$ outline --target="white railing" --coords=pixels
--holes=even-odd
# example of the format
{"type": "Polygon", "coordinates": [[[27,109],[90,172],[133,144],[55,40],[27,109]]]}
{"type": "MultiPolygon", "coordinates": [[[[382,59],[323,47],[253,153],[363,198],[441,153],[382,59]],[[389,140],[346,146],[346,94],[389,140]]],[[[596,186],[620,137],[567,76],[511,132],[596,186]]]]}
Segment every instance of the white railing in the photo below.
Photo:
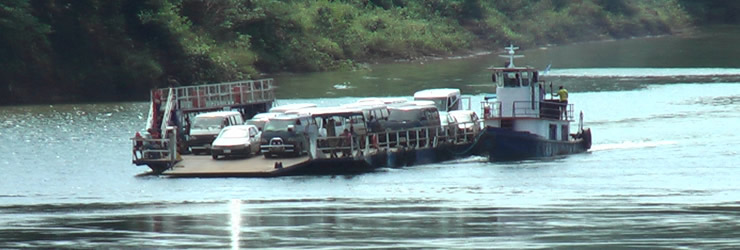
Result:
{"type": "Polygon", "coordinates": [[[132,155],[132,162],[138,165],[153,163],[174,163],[177,159],[177,142],[176,135],[174,134],[163,138],[151,138],[137,137],[131,138],[133,144],[132,146],[133,150],[132,155]]]}
{"type": "Polygon", "coordinates": [[[567,104],[555,101],[542,101],[537,104],[540,109],[532,109],[530,101],[517,101],[512,103],[513,117],[527,117],[560,120],[564,120],[573,121],[574,117],[573,109],[574,105],[572,104],[567,104]]]}
{"type": "Polygon", "coordinates": [[[432,148],[437,147],[442,143],[449,144],[463,144],[474,143],[480,132],[480,123],[476,122],[469,122],[467,123],[458,123],[447,127],[435,126],[415,128],[404,130],[379,132],[369,133],[365,135],[347,135],[320,137],[316,139],[316,143],[310,145],[316,145],[315,158],[353,158],[368,154],[372,150],[390,150],[395,148],[418,149],[432,148]]]}
{"type": "Polygon", "coordinates": [[[497,101],[484,101],[480,103],[483,110],[483,119],[500,118],[502,115],[501,102],[497,101]]]}
{"type": "Polygon", "coordinates": [[[574,104],[566,104],[554,101],[547,101],[537,102],[536,104],[538,108],[532,109],[532,102],[528,101],[516,101],[512,103],[511,116],[508,116],[508,111],[505,117],[502,111],[502,106],[501,102],[482,101],[481,105],[483,109],[483,119],[494,119],[510,117],[516,117],[521,118],[525,117],[532,118],[537,118],[574,121],[574,104]]]}

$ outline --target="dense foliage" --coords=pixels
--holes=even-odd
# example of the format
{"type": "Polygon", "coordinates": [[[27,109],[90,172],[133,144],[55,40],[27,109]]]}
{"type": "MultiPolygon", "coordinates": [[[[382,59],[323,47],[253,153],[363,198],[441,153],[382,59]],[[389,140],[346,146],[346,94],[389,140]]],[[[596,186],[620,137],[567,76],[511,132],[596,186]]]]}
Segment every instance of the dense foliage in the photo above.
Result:
{"type": "MultiPolygon", "coordinates": [[[[491,49],[510,43],[527,46],[585,40],[670,33],[691,25],[691,20],[680,0],[439,0],[345,0],[339,1],[275,0],[36,0],[2,0],[0,7],[0,104],[19,103],[142,99],[152,87],[163,86],[174,79],[183,84],[258,78],[260,73],[288,71],[296,72],[350,69],[360,62],[391,58],[412,58],[431,55],[443,55],[475,49],[491,49]]],[[[716,6],[688,0],[699,15],[716,6]]]]}

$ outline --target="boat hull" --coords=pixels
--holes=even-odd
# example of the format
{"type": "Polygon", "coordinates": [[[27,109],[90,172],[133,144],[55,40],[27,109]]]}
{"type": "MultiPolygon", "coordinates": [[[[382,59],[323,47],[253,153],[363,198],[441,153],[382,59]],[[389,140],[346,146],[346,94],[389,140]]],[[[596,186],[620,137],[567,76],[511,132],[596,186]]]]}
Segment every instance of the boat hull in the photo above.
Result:
{"type": "Polygon", "coordinates": [[[400,149],[396,148],[389,150],[380,150],[370,155],[353,158],[334,158],[312,159],[300,167],[291,169],[276,174],[275,176],[316,175],[348,175],[372,172],[379,168],[396,168],[433,163],[455,159],[466,155],[460,152],[471,145],[444,145],[434,148],[400,149]]]}
{"type": "Polygon", "coordinates": [[[515,131],[510,129],[491,127],[487,127],[485,130],[480,142],[480,151],[488,155],[490,161],[506,161],[530,159],[547,158],[585,152],[590,148],[591,143],[590,130],[586,130],[583,136],[577,139],[572,139],[567,141],[549,140],[528,132],[515,131]]]}
{"type": "Polygon", "coordinates": [[[240,159],[233,159],[213,160],[208,156],[184,156],[182,161],[178,162],[173,168],[157,172],[170,177],[268,177],[310,175],[350,175],[371,172],[379,168],[394,168],[431,163],[449,160],[469,155],[467,149],[471,148],[471,144],[442,145],[435,147],[411,149],[400,148],[382,149],[364,156],[340,158],[326,158],[312,159],[308,156],[281,158],[266,158],[259,156],[240,159]]]}

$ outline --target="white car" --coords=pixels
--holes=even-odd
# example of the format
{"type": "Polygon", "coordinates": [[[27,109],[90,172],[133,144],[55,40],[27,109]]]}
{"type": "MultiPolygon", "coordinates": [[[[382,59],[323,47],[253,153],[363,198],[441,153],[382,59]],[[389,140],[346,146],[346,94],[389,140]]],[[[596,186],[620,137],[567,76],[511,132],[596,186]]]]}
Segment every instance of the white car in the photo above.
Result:
{"type": "Polygon", "coordinates": [[[226,127],[222,130],[212,144],[211,153],[213,159],[218,159],[220,155],[227,156],[239,155],[250,156],[259,153],[260,149],[260,133],[256,126],[252,125],[235,125],[226,127]]]}

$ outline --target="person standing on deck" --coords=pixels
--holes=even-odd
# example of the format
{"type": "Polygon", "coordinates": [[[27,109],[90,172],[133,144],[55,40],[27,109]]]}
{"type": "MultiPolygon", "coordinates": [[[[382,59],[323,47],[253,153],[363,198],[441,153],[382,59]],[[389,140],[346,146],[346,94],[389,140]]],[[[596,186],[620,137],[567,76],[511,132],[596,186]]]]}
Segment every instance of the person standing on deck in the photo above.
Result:
{"type": "Polygon", "coordinates": [[[568,96],[568,92],[562,85],[559,87],[559,91],[556,94],[559,98],[561,105],[561,113],[567,120],[567,114],[568,96]]]}

